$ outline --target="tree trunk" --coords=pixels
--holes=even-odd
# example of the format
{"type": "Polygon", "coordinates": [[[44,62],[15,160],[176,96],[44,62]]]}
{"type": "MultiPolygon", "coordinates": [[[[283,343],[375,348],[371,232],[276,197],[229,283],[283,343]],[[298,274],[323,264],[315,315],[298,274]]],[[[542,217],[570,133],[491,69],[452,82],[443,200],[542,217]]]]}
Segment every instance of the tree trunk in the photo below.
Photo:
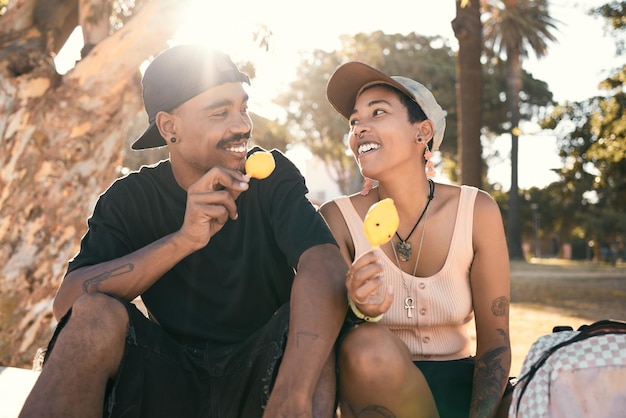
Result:
{"type": "Polygon", "coordinates": [[[461,183],[482,188],[482,154],[481,137],[482,115],[482,81],[481,64],[482,40],[479,1],[473,0],[463,7],[461,4],[462,0],[456,0],[456,17],[452,23],[455,35],[459,43],[459,50],[456,61],[457,82],[456,87],[458,122],[458,152],[460,163],[461,183]]]}
{"type": "Polygon", "coordinates": [[[520,115],[519,105],[520,101],[519,96],[521,91],[522,79],[522,74],[521,61],[519,49],[511,48],[507,53],[507,102],[510,116],[511,130],[511,184],[509,192],[507,226],[507,239],[510,259],[515,260],[520,260],[524,259],[521,243],[521,235],[520,202],[518,186],[518,142],[520,115]]]}
{"type": "Polygon", "coordinates": [[[145,60],[165,47],[186,4],[179,0],[150,1],[120,30],[110,35],[101,30],[101,18],[91,21],[98,29],[90,32],[91,52],[64,76],[57,75],[52,63],[52,55],[59,50],[59,39],[66,38],[78,22],[78,2],[42,0],[25,0],[9,6],[0,31],[0,141],[3,151],[0,157],[0,287],[2,291],[0,302],[0,365],[28,366],[39,347],[45,346],[56,323],[51,312],[52,300],[65,272],[68,260],[77,252],[80,239],[86,230],[86,220],[98,196],[115,178],[129,137],[134,137],[147,123],[141,100],[139,65],[145,60]],[[75,12],[74,22],[51,20],[45,28],[37,23],[35,12],[39,5],[64,4],[75,12]]]}

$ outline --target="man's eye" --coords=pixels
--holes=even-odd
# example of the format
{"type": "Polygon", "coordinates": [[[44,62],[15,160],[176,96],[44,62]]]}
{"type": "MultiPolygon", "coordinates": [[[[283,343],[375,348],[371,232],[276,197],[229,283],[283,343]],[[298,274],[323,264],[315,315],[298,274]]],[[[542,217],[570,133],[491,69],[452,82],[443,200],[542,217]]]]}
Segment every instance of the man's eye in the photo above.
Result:
{"type": "Polygon", "coordinates": [[[375,111],[374,109],[373,115],[376,116],[386,113],[383,109],[376,109],[375,111]]]}
{"type": "Polygon", "coordinates": [[[226,117],[228,113],[225,109],[224,111],[222,111],[216,112],[211,114],[210,117],[214,117],[221,118],[226,117]]]}
{"type": "Polygon", "coordinates": [[[358,125],[359,121],[355,119],[349,121],[350,126],[354,126],[358,125]]]}

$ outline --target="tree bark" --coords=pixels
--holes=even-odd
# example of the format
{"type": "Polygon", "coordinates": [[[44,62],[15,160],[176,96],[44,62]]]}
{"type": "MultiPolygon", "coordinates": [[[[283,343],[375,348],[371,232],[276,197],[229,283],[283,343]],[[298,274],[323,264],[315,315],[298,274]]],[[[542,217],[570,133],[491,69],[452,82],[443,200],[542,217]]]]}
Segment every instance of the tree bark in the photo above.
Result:
{"type": "Polygon", "coordinates": [[[519,96],[521,91],[522,81],[522,75],[521,58],[519,49],[511,48],[507,52],[507,103],[509,111],[511,127],[511,183],[509,192],[507,222],[507,239],[510,259],[515,260],[523,260],[524,256],[521,244],[521,234],[520,203],[518,183],[518,140],[519,134],[520,112],[519,108],[520,102],[519,96]]]}
{"type": "MultiPolygon", "coordinates": [[[[57,75],[52,64],[53,55],[58,49],[40,29],[35,20],[36,1],[25,0],[9,4],[0,35],[0,141],[3,151],[0,155],[0,287],[2,291],[0,302],[0,365],[28,366],[39,347],[45,347],[55,325],[51,309],[52,302],[69,260],[77,252],[80,239],[86,230],[86,221],[98,196],[115,178],[126,147],[128,137],[135,137],[147,122],[141,99],[139,65],[164,48],[180,19],[187,2],[176,0],[151,1],[138,11],[122,29],[110,35],[92,30],[89,40],[96,43],[90,53],[64,76],[57,75]]],[[[64,34],[67,30],[56,31],[48,26],[47,31],[64,34]]],[[[55,21],[57,27],[68,23],[55,21]]]]}
{"type": "Polygon", "coordinates": [[[481,66],[482,40],[479,1],[473,0],[463,7],[462,0],[456,0],[456,17],[451,24],[459,44],[459,49],[456,60],[456,66],[457,82],[456,87],[458,122],[458,151],[461,183],[482,188],[482,154],[481,137],[482,115],[482,79],[481,66]]]}

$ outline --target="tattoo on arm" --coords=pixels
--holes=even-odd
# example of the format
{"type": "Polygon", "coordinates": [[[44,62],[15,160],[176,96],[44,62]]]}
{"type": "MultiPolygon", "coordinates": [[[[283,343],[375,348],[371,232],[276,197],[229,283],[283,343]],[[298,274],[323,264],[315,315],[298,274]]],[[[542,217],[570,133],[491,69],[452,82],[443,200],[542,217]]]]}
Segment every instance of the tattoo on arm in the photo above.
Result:
{"type": "Polygon", "coordinates": [[[83,289],[84,293],[93,293],[99,291],[100,283],[108,279],[108,278],[117,276],[134,271],[134,266],[132,263],[128,263],[108,271],[106,271],[99,275],[88,279],[83,282],[83,289]]]}
{"type": "Polygon", "coordinates": [[[509,338],[507,332],[502,329],[498,329],[498,333],[503,337],[507,345],[495,348],[486,352],[476,359],[474,375],[474,383],[471,410],[477,412],[476,416],[484,416],[497,408],[501,400],[502,385],[508,378],[507,369],[502,366],[500,356],[510,350],[508,343],[509,338]]]}
{"type": "Polygon", "coordinates": [[[510,347],[509,335],[506,331],[502,329],[497,329],[498,333],[501,335],[505,342],[507,347],[510,347]]]}
{"type": "MultiPolygon", "coordinates": [[[[476,358],[475,364],[473,394],[470,408],[474,415],[472,416],[487,416],[497,409],[501,400],[501,394],[504,382],[508,379],[508,369],[502,366],[502,355],[510,351],[509,335],[506,329],[498,328],[497,332],[503,338],[505,345],[491,349],[480,356],[476,358]]],[[[491,311],[495,317],[504,317],[508,324],[509,306],[509,299],[503,295],[492,300],[491,311]]]]}
{"type": "Polygon", "coordinates": [[[296,337],[297,335],[296,342],[296,346],[300,348],[301,340],[302,338],[303,340],[306,336],[306,341],[312,341],[318,339],[319,337],[317,334],[309,332],[301,331],[302,332],[297,332],[296,337]]]}
{"type": "Polygon", "coordinates": [[[396,415],[386,408],[382,406],[376,405],[371,405],[364,408],[359,412],[353,415],[357,417],[373,417],[392,418],[396,418],[396,415]]]}
{"type": "Polygon", "coordinates": [[[508,300],[505,296],[501,296],[493,300],[491,308],[492,313],[496,316],[505,316],[508,314],[509,308],[509,302],[508,300]]]}
{"type": "MultiPolygon", "coordinates": [[[[474,371],[474,385],[470,409],[474,412],[476,416],[487,416],[497,409],[500,404],[503,385],[509,378],[508,374],[509,368],[502,366],[502,356],[510,351],[509,335],[506,329],[498,328],[497,331],[505,342],[505,345],[491,349],[476,359],[474,371]]],[[[497,316],[502,315],[508,315],[508,301],[506,297],[501,297],[493,301],[492,310],[493,314],[497,316]],[[502,313],[497,307],[502,308],[502,313]]]]}

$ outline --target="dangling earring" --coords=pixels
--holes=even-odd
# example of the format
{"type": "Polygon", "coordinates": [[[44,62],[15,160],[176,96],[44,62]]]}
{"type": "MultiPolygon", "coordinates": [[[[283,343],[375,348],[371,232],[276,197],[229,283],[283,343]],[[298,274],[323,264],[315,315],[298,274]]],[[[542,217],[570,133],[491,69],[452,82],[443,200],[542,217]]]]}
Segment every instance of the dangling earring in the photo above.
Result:
{"type": "Polygon", "coordinates": [[[364,179],[364,184],[360,194],[364,196],[369,194],[373,187],[372,181],[370,178],[366,177],[364,179]]]}
{"type": "Polygon", "coordinates": [[[429,148],[427,144],[426,146],[424,156],[427,176],[429,179],[434,177],[435,175],[434,163],[431,159],[432,157],[432,153],[429,148]]]}

